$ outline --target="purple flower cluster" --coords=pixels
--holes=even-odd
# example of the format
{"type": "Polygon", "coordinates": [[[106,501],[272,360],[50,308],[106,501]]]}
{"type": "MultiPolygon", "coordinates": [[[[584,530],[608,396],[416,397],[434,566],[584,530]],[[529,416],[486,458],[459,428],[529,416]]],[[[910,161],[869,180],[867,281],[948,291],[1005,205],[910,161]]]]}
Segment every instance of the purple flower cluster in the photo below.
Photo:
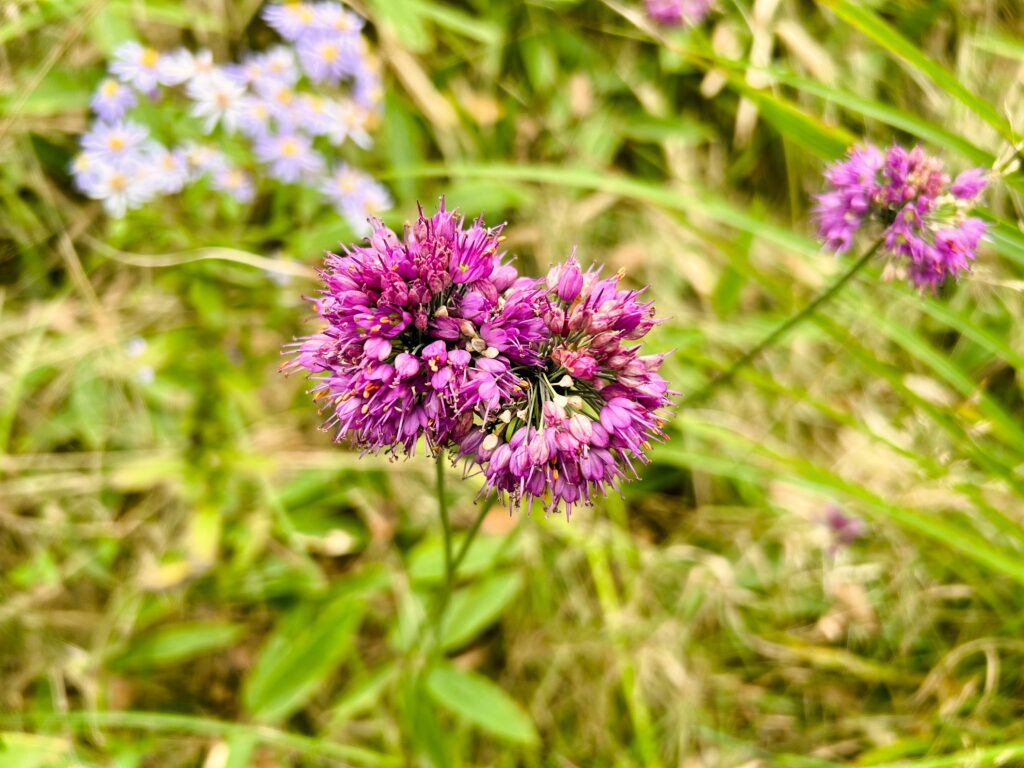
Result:
{"type": "Polygon", "coordinates": [[[97,120],[81,140],[82,151],[71,166],[77,186],[86,194],[102,201],[110,214],[118,216],[159,196],[179,193],[185,185],[206,177],[211,187],[247,204],[254,198],[257,178],[316,188],[359,232],[365,231],[367,218],[391,207],[389,192],[365,172],[326,159],[349,141],[365,150],[371,143],[370,128],[379,113],[382,91],[378,66],[361,31],[364,21],[335,2],[293,3],[267,5],[262,16],[288,43],[243,56],[237,63],[215,64],[209,50],[195,53],[183,48],[163,53],[131,41],[119,46],[91,103],[97,120]],[[185,146],[167,148],[149,137],[147,128],[129,119],[129,114],[142,100],[168,104],[175,96],[182,100],[202,133],[216,136],[217,147],[232,143],[234,151],[224,152],[212,145],[202,147],[202,163],[191,163],[185,146]],[[235,164],[229,156],[244,158],[235,164]],[[336,183],[343,173],[345,184],[336,183]]]}
{"type": "Polygon", "coordinates": [[[342,255],[329,254],[322,276],[325,286],[314,305],[325,328],[299,342],[286,370],[306,369],[317,381],[312,391],[330,414],[324,428],[337,428],[337,439],[351,438],[364,451],[411,455],[422,437],[431,451],[449,449],[485,476],[484,492],[493,492],[514,504],[539,498],[548,510],[590,503],[595,495],[617,485],[645,459],[651,440],[665,437],[661,429],[671,393],[658,371],[663,355],[641,355],[636,344],[655,324],[653,305],[640,301],[640,292],[619,287],[620,275],[602,279],[597,270],[582,271],[574,256],[543,279],[520,277],[500,251],[502,227],[486,228],[480,219],[469,226],[443,204],[433,217],[420,216],[400,237],[376,221],[368,245],[348,247],[342,255]]]}
{"type": "Polygon", "coordinates": [[[698,25],[703,20],[711,10],[712,0],[645,0],[646,8],[648,15],[653,21],[666,26],[698,25]]]}
{"type": "Polygon", "coordinates": [[[885,250],[905,263],[909,278],[917,287],[935,289],[949,277],[955,277],[969,268],[986,228],[982,220],[969,214],[972,205],[987,183],[984,169],[975,168],[964,171],[951,183],[941,160],[926,154],[919,145],[909,151],[895,144],[884,152],[871,144],[850,149],[845,159],[830,166],[825,175],[830,189],[818,196],[815,211],[819,224],[819,233],[827,248],[841,254],[851,248],[856,233],[870,221],[880,222],[885,250]]]}

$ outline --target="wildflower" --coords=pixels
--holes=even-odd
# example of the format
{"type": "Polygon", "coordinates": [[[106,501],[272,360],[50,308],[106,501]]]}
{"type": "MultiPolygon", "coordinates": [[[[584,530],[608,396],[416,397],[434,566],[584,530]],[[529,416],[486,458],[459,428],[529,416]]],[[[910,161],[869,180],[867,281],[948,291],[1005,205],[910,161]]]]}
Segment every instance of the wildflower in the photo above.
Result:
{"type": "Polygon", "coordinates": [[[846,514],[838,505],[830,503],[826,506],[821,521],[830,534],[832,541],[829,548],[830,554],[836,554],[838,550],[851,544],[865,535],[865,524],[860,518],[846,514]]]}
{"type": "Polygon", "coordinates": [[[143,157],[152,170],[153,176],[152,183],[155,191],[165,195],[176,194],[183,189],[189,178],[189,168],[186,159],[180,150],[169,150],[156,142],[152,142],[144,148],[143,157]]]}
{"type": "Polygon", "coordinates": [[[870,222],[880,222],[883,247],[890,257],[904,261],[910,280],[919,287],[937,288],[949,277],[955,277],[969,269],[985,230],[984,221],[969,215],[971,204],[981,193],[986,183],[984,170],[976,168],[962,172],[951,184],[940,159],[926,155],[920,145],[908,151],[896,144],[884,151],[870,145],[852,148],[844,160],[834,164],[826,171],[827,191],[817,196],[816,214],[820,235],[826,247],[840,254],[850,249],[856,234],[870,222]]]}
{"type": "Polygon", "coordinates": [[[693,25],[699,24],[709,12],[711,7],[711,0],[645,0],[647,12],[650,18],[656,22],[668,26],[693,25]]]}
{"type": "Polygon", "coordinates": [[[234,113],[238,131],[249,138],[259,138],[267,135],[270,128],[272,110],[266,101],[258,96],[243,95],[239,99],[234,113]]]}
{"type": "Polygon", "coordinates": [[[181,149],[181,155],[185,161],[190,180],[196,180],[207,174],[214,175],[227,168],[227,160],[221,151],[211,146],[194,142],[186,142],[181,149]]]}
{"type": "Polygon", "coordinates": [[[335,146],[341,145],[346,139],[350,139],[361,148],[366,149],[372,145],[372,140],[366,126],[370,118],[369,112],[351,100],[346,100],[332,103],[329,108],[331,113],[326,135],[327,139],[335,146]]]}
{"type": "Polygon", "coordinates": [[[211,73],[215,70],[212,53],[206,48],[194,54],[186,48],[180,48],[169,53],[164,54],[161,67],[164,85],[179,85],[211,73]]]}
{"type": "Polygon", "coordinates": [[[290,85],[294,85],[299,80],[299,72],[294,53],[290,47],[278,45],[267,50],[260,58],[263,69],[263,75],[265,79],[290,85]]]}
{"type": "Polygon", "coordinates": [[[301,125],[303,116],[300,110],[300,100],[298,94],[291,85],[280,81],[272,80],[258,83],[255,89],[258,95],[266,105],[272,117],[281,129],[293,129],[301,125]]]}
{"type": "MultiPolygon", "coordinates": [[[[445,210],[443,199],[437,213],[429,218],[423,214],[400,237],[375,219],[367,246],[349,246],[339,255],[329,253],[323,273],[324,288],[314,304],[324,330],[297,342],[294,358],[284,367],[288,370],[305,369],[315,379],[313,392],[329,415],[324,428],[337,428],[337,440],[350,438],[365,451],[413,454],[421,437],[433,451],[461,441],[473,426],[474,412],[488,396],[499,403],[521,391],[511,368],[525,360],[514,347],[497,339],[500,349],[480,340],[484,330],[501,311],[500,294],[516,278],[515,270],[500,261],[501,227],[487,228],[480,219],[468,227],[455,211],[445,210]],[[495,391],[482,391],[481,380],[489,382],[495,391]]],[[[519,320],[508,320],[508,337],[520,337],[519,320]]],[[[522,324],[538,326],[537,318],[526,318],[522,324]]]]}
{"type": "Polygon", "coordinates": [[[357,35],[364,25],[363,20],[357,15],[344,9],[338,2],[317,2],[314,7],[317,29],[343,36],[352,35],[357,35]]]}
{"type": "Polygon", "coordinates": [[[268,136],[258,139],[253,147],[257,160],[269,166],[269,174],[280,181],[287,183],[294,183],[319,172],[323,165],[323,160],[313,148],[309,138],[301,133],[286,133],[276,136],[268,136]]]}
{"type": "Polygon", "coordinates": [[[346,164],[342,164],[321,182],[320,190],[345,218],[356,232],[362,234],[367,231],[367,220],[377,216],[392,205],[392,201],[387,189],[367,174],[352,168],[346,164]]]}
{"type": "Polygon", "coordinates": [[[145,93],[152,93],[167,77],[164,67],[164,60],[159,52],[152,48],[143,46],[137,42],[131,41],[122,44],[116,49],[110,70],[121,82],[132,86],[145,93]]]}
{"type": "Polygon", "coordinates": [[[210,134],[219,122],[227,132],[232,133],[238,128],[241,104],[244,93],[244,88],[221,71],[215,69],[192,78],[186,88],[186,94],[194,102],[189,113],[203,122],[203,131],[210,134]]]}
{"type": "Polygon", "coordinates": [[[620,275],[602,279],[598,270],[582,272],[573,254],[565,264],[554,267],[545,280],[518,280],[505,295],[501,314],[480,331],[492,341],[524,347],[521,357],[532,363],[515,369],[522,393],[510,403],[498,405],[485,415],[478,430],[462,444],[461,455],[482,466],[486,492],[493,492],[513,503],[540,501],[550,512],[563,507],[567,517],[575,504],[587,504],[634,473],[636,464],[646,462],[651,440],[663,439],[664,410],[669,406],[671,392],[657,370],[665,355],[644,355],[628,342],[641,339],[656,323],[652,304],[639,301],[640,291],[619,288],[620,275]],[[530,317],[539,321],[539,327],[531,324],[530,317]]]}
{"type": "Polygon", "coordinates": [[[149,136],[148,129],[136,122],[129,120],[112,123],[98,122],[86,133],[81,136],[80,143],[84,151],[101,161],[114,165],[125,162],[135,157],[139,148],[149,136]]]}
{"type": "Polygon", "coordinates": [[[255,195],[255,188],[251,176],[242,169],[235,167],[228,167],[220,170],[213,175],[212,182],[212,187],[227,194],[240,203],[248,203],[252,201],[255,195]]]}
{"type": "Polygon", "coordinates": [[[338,84],[344,76],[354,71],[358,65],[358,54],[352,38],[321,34],[307,35],[297,44],[297,53],[301,66],[312,82],[338,84]]]}
{"type": "Polygon", "coordinates": [[[302,2],[289,2],[285,3],[268,5],[264,10],[262,15],[264,20],[284,39],[290,41],[296,41],[306,34],[316,30],[318,20],[316,11],[312,3],[302,2]]]}
{"type": "Polygon", "coordinates": [[[136,105],[136,97],[130,87],[122,84],[113,78],[107,78],[102,81],[92,97],[91,106],[93,110],[101,120],[110,123],[122,120],[127,110],[136,105]]]}
{"type": "Polygon", "coordinates": [[[138,208],[154,196],[156,189],[152,172],[146,167],[140,159],[134,159],[115,165],[99,164],[91,174],[84,178],[83,192],[91,198],[101,201],[108,214],[116,218],[124,216],[127,210],[138,208]]]}

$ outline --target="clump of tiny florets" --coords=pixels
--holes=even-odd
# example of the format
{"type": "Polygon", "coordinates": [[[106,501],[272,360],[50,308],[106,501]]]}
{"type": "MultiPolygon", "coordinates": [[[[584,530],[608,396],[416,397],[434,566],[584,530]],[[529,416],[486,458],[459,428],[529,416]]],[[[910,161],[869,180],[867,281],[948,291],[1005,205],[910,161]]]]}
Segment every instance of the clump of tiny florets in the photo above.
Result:
{"type": "Polygon", "coordinates": [[[830,166],[824,175],[830,189],[818,196],[815,211],[819,226],[819,233],[827,248],[839,253],[849,250],[858,231],[870,222],[881,223],[884,248],[889,254],[905,263],[908,276],[915,285],[934,289],[950,277],[955,277],[969,268],[986,228],[982,220],[969,214],[973,203],[986,185],[986,172],[979,168],[966,170],[950,183],[940,159],[927,155],[919,145],[908,151],[896,144],[884,151],[870,144],[851,149],[845,159],[830,166]]]}
{"type": "Polygon", "coordinates": [[[444,201],[432,218],[423,214],[399,236],[378,220],[371,220],[373,231],[366,245],[345,248],[342,254],[328,254],[321,276],[325,286],[314,303],[323,330],[297,343],[297,353],[286,369],[306,369],[316,381],[313,392],[328,414],[324,428],[336,428],[338,440],[349,438],[364,451],[413,454],[421,437],[434,452],[460,441],[473,427],[475,420],[523,393],[512,366],[536,362],[531,345],[544,331],[542,320],[502,301],[502,293],[517,280],[516,270],[501,259],[502,227],[486,228],[481,218],[468,227],[456,211],[445,210],[444,201]]]}
{"type": "Polygon", "coordinates": [[[573,254],[568,261],[553,268],[544,280],[522,279],[510,288],[503,309],[529,307],[544,323],[543,337],[535,344],[538,364],[515,368],[521,391],[502,407],[491,411],[460,447],[461,454],[480,466],[486,479],[484,492],[495,492],[512,503],[540,501],[548,511],[563,508],[568,516],[575,504],[587,504],[635,472],[636,462],[646,462],[651,440],[663,439],[664,410],[670,403],[667,383],[656,373],[665,355],[641,355],[638,346],[629,344],[644,337],[656,323],[652,303],[640,301],[640,291],[620,288],[621,273],[602,280],[599,270],[582,271],[573,254]]]}

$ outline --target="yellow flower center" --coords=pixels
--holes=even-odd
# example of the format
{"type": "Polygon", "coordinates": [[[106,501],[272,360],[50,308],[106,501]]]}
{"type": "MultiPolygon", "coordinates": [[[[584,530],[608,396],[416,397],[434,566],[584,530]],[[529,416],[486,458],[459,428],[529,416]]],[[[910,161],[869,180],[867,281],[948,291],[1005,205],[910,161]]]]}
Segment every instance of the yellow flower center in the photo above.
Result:
{"type": "Polygon", "coordinates": [[[151,48],[145,48],[142,53],[141,62],[142,66],[150,69],[155,68],[159,61],[159,53],[155,50],[151,48]]]}
{"type": "Polygon", "coordinates": [[[127,178],[122,174],[118,172],[113,174],[110,178],[110,189],[116,192],[122,192],[127,186],[127,178]]]}
{"type": "Polygon", "coordinates": [[[281,155],[288,158],[295,157],[299,152],[299,146],[295,139],[289,137],[283,140],[280,147],[281,155]]]}
{"type": "Polygon", "coordinates": [[[324,43],[321,47],[321,56],[325,62],[331,63],[337,60],[340,55],[336,45],[332,43],[324,43]]]}
{"type": "Polygon", "coordinates": [[[354,192],[357,186],[357,182],[354,174],[346,173],[339,178],[337,183],[340,191],[344,194],[348,194],[354,192]]]}
{"type": "Polygon", "coordinates": [[[108,138],[108,148],[114,151],[119,151],[125,148],[126,143],[123,137],[117,133],[108,138]]]}
{"type": "Polygon", "coordinates": [[[115,95],[119,92],[120,88],[119,84],[115,80],[107,78],[101,85],[101,91],[104,96],[111,97],[115,95]]]}

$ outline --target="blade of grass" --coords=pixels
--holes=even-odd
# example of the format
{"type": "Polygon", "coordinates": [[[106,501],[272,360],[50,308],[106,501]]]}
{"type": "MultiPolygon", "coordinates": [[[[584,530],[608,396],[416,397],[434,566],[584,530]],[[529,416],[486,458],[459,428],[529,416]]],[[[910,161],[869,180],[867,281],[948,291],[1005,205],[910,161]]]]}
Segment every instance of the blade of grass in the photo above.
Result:
{"type": "Polygon", "coordinates": [[[862,3],[849,0],[817,0],[818,3],[830,9],[843,21],[864,34],[884,48],[892,55],[923,74],[944,91],[962,103],[996,130],[1007,141],[1014,142],[1016,138],[1006,119],[988,102],[976,95],[955,76],[938,62],[923,52],[907,38],[862,3]]]}

